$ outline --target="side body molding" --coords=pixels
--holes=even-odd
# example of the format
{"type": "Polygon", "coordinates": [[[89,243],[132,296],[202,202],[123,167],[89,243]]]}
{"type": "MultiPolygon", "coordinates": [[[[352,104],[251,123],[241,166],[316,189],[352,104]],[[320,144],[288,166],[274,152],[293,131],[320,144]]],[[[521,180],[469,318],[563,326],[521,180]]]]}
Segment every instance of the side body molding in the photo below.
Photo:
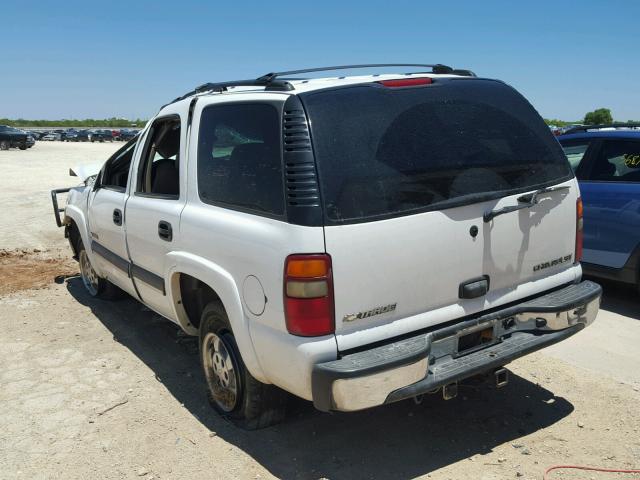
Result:
{"type": "Polygon", "coordinates": [[[165,275],[167,290],[167,294],[172,300],[179,325],[189,334],[198,335],[198,330],[189,322],[180,297],[179,274],[183,273],[199,279],[215,291],[220,298],[227,313],[239,349],[246,367],[255,378],[264,383],[270,383],[263,371],[258,360],[250,335],[248,319],[244,314],[240,292],[231,274],[216,264],[202,257],[182,251],[175,251],[167,254],[167,261],[168,269],[165,275]]]}

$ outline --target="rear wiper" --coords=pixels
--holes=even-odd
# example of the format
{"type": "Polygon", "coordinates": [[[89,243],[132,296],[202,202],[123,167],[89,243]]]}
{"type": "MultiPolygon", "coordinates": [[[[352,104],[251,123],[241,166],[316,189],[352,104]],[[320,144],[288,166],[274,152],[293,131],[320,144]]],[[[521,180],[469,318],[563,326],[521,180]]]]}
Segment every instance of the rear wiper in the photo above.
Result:
{"type": "Polygon", "coordinates": [[[521,204],[517,205],[504,207],[500,209],[488,211],[484,213],[483,218],[484,222],[487,223],[497,216],[508,213],[531,207],[539,203],[538,196],[551,192],[568,189],[571,187],[566,185],[564,186],[560,186],[544,188],[528,194],[520,196],[517,200],[521,204]]]}

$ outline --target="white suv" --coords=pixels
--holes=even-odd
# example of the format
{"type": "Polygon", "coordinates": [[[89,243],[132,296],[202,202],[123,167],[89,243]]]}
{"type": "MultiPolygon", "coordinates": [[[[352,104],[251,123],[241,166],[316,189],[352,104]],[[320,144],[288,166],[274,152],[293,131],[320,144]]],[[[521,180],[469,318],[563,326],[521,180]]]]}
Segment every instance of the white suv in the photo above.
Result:
{"type": "Polygon", "coordinates": [[[506,383],[505,363],[568,337],[590,324],[598,312],[601,290],[597,283],[581,282],[582,212],[577,181],[557,141],[527,100],[503,83],[441,65],[407,65],[417,73],[312,78],[304,76],[319,69],[265,75],[257,80],[206,84],[164,106],[139,135],[110,158],[95,177],[86,169],[79,172],[86,185],[71,189],[65,209],[58,210],[56,194],[66,189],[52,192],[57,219],[65,227],[89,294],[107,298],[121,289],[200,339],[202,364],[214,408],[248,429],[269,425],[284,416],[285,391],[311,401],[320,410],[356,411],[442,389],[446,399],[455,396],[457,382],[478,373],[495,372],[498,385],[506,383]]]}

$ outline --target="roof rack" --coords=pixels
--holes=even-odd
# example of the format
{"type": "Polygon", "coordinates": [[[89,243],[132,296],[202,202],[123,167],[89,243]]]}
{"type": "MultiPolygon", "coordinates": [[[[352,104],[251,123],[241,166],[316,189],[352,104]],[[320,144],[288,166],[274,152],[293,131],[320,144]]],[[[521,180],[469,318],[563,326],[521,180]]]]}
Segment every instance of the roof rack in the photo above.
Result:
{"type": "MultiPolygon", "coordinates": [[[[265,87],[265,89],[273,91],[289,91],[294,89],[292,85],[289,81],[283,80],[278,80],[278,77],[287,77],[300,74],[340,70],[373,68],[394,67],[411,67],[428,68],[432,70],[428,73],[439,74],[451,74],[465,76],[476,76],[471,70],[457,69],[441,64],[358,64],[356,65],[345,65],[313,68],[279,72],[272,72],[255,79],[220,82],[208,83],[202,85],[173,100],[170,104],[190,97],[199,93],[212,92],[222,92],[228,90],[228,88],[246,86],[265,87]]],[[[411,72],[414,73],[424,73],[422,72],[411,72]]]]}
{"type": "MultiPolygon", "coordinates": [[[[427,68],[432,69],[430,73],[439,74],[450,74],[455,71],[453,68],[442,64],[403,64],[396,63],[392,64],[362,64],[319,67],[306,69],[269,73],[261,77],[257,80],[268,81],[272,81],[279,77],[326,71],[372,68],[395,67],[414,67],[427,68]]],[[[472,72],[465,70],[458,70],[458,72],[468,72],[468,74],[472,74],[472,72]]],[[[413,72],[417,74],[422,72],[413,72]]]]}
{"type": "Polygon", "coordinates": [[[622,128],[628,128],[635,129],[640,128],[640,123],[614,123],[610,124],[586,125],[574,127],[564,132],[563,135],[575,133],[584,132],[591,130],[598,130],[608,128],[613,128],[617,129],[622,128]]]}

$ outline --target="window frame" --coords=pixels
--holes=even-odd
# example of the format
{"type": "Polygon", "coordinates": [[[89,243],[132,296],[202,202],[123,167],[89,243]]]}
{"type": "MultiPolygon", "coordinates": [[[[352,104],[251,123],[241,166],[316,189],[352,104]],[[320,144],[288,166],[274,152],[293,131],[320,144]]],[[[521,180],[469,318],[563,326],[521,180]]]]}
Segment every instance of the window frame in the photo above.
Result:
{"type": "Polygon", "coordinates": [[[585,174],[584,178],[577,177],[581,181],[593,183],[614,184],[638,184],[638,182],[619,180],[603,180],[590,178],[597,163],[604,151],[605,144],[608,142],[626,142],[638,144],[638,148],[640,148],[640,139],[628,138],[598,138],[596,142],[593,143],[597,145],[590,154],[588,169],[585,165],[585,174]]]}
{"type": "Polygon", "coordinates": [[[183,154],[181,156],[183,144],[182,140],[183,132],[183,124],[181,116],[176,113],[171,113],[155,118],[153,122],[147,131],[141,153],[137,164],[137,168],[135,185],[132,185],[132,194],[139,197],[160,199],[165,200],[179,200],[182,194],[182,190],[180,184],[182,173],[183,154]],[[168,194],[162,194],[139,191],[144,174],[147,159],[152,139],[158,124],[169,120],[178,121],[180,124],[180,137],[178,154],[179,162],[178,170],[179,176],[179,191],[178,195],[168,194]]]}
{"type": "Polygon", "coordinates": [[[120,193],[126,193],[127,189],[127,186],[123,187],[107,184],[103,184],[104,176],[107,171],[110,164],[114,162],[117,158],[133,144],[133,148],[132,157],[130,162],[129,173],[127,179],[127,185],[129,184],[131,177],[131,172],[135,163],[135,152],[139,138],[134,137],[126,143],[107,159],[100,171],[98,175],[98,179],[94,185],[94,190],[103,189],[101,188],[120,193]]]}
{"type": "Polygon", "coordinates": [[[286,187],[285,168],[283,154],[283,121],[284,101],[280,100],[266,100],[239,101],[212,103],[203,106],[199,116],[200,120],[197,131],[196,151],[195,174],[195,184],[198,197],[200,201],[204,204],[238,212],[257,216],[285,222],[288,222],[286,194],[286,187]],[[282,200],[283,214],[277,214],[234,204],[203,198],[200,188],[199,177],[199,148],[201,124],[201,120],[205,110],[231,106],[250,105],[265,105],[269,105],[275,109],[278,122],[277,121],[278,142],[277,142],[280,165],[281,168],[280,173],[282,181],[282,200]]]}

